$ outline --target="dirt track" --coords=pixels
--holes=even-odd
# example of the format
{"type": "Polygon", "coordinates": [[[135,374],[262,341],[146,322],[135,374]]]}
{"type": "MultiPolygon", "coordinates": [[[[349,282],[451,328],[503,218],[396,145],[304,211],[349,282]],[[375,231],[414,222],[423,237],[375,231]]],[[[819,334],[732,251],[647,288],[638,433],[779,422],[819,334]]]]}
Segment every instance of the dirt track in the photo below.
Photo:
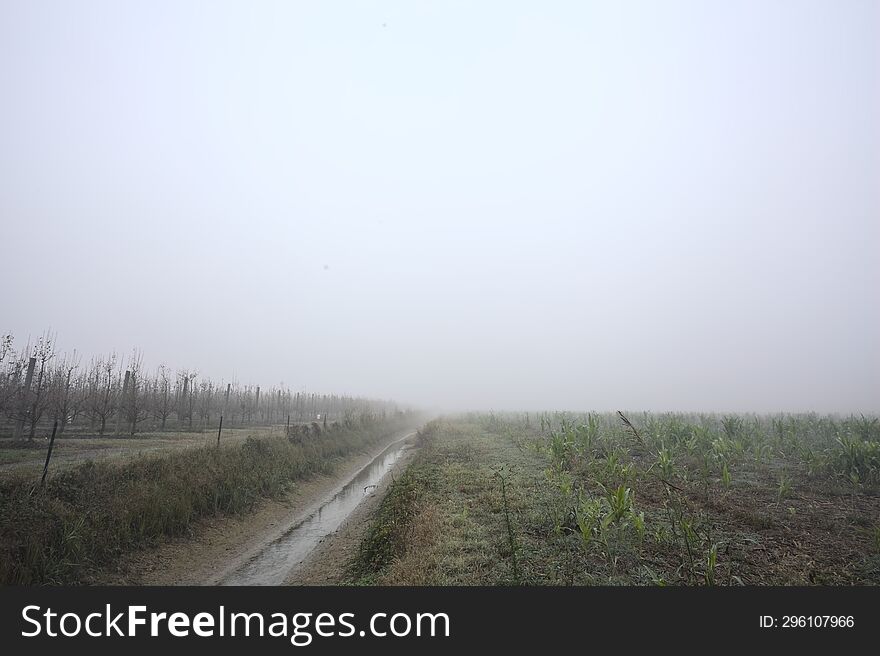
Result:
{"type": "Polygon", "coordinates": [[[322,542],[284,582],[289,585],[335,585],[341,583],[346,563],[356,554],[358,547],[368,528],[373,514],[386,492],[388,487],[406,468],[416,453],[416,448],[408,449],[377,487],[364,499],[335,532],[327,536],[322,542]]]}
{"type": "MultiPolygon", "coordinates": [[[[287,499],[265,502],[252,514],[241,517],[218,518],[196,524],[189,537],[172,541],[151,549],[124,556],[114,569],[97,575],[92,583],[128,585],[209,585],[216,584],[255,554],[313,513],[389,445],[412,431],[396,434],[368,453],[356,454],[339,462],[334,476],[319,476],[299,482],[287,499]]],[[[397,476],[410,459],[413,451],[409,449],[376,488],[366,493],[362,501],[336,532],[325,538],[287,580],[291,584],[331,584],[338,582],[348,558],[353,554],[367,526],[369,518],[393,476],[397,476]]]]}

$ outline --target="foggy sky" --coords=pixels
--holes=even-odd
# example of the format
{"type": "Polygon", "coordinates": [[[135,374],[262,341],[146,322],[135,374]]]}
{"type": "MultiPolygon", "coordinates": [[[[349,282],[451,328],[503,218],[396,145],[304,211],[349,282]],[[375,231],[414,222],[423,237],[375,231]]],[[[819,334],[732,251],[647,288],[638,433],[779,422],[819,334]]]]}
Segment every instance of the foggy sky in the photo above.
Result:
{"type": "Polygon", "coordinates": [[[147,364],[193,368],[210,377],[373,396],[450,409],[579,409],[880,411],[880,190],[880,3],[867,1],[519,2],[392,1],[156,2],[0,0],[0,332],[14,332],[19,345],[50,327],[59,333],[59,347],[87,354],[143,349],[147,364]]]}

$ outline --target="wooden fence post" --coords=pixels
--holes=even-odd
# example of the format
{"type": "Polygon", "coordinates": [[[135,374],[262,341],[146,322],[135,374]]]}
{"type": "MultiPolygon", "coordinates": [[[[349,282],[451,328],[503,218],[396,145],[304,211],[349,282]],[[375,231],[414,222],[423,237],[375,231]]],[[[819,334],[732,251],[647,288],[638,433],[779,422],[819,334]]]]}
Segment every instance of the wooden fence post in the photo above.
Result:
{"type": "Polygon", "coordinates": [[[41,488],[43,486],[46,478],[54,443],[55,438],[58,427],[58,423],[57,419],[54,423],[53,430],[50,440],[49,446],[45,463],[40,484],[41,488]]]}

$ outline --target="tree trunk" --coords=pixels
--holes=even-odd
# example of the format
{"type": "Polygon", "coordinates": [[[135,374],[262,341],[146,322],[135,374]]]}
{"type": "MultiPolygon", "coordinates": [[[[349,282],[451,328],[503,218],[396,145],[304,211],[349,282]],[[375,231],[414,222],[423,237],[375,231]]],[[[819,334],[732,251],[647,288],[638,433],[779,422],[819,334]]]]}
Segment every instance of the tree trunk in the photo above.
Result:
{"type": "Polygon", "coordinates": [[[37,393],[32,406],[30,416],[30,421],[29,442],[33,442],[35,435],[36,428],[38,420],[37,411],[42,392],[42,385],[45,369],[45,361],[41,361],[41,370],[38,376],[37,389],[37,393]]]}
{"type": "Polygon", "coordinates": [[[22,414],[20,419],[17,423],[14,433],[14,439],[16,440],[20,439],[24,426],[28,404],[28,398],[30,394],[30,389],[33,378],[34,371],[36,363],[36,358],[32,357],[29,361],[24,387],[23,400],[21,408],[22,414]]]}

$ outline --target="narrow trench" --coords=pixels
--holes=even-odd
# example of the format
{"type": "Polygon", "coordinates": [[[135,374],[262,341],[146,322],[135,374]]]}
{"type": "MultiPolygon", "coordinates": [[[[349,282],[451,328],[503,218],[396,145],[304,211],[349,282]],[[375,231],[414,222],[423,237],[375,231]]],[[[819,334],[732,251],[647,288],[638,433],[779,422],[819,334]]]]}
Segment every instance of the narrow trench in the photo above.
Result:
{"type": "Polygon", "coordinates": [[[280,536],[259,549],[244,563],[219,581],[219,585],[281,585],[325,537],[337,530],[342,523],[357,507],[371,491],[377,487],[408,448],[412,447],[412,440],[416,433],[412,433],[392,443],[354,476],[345,486],[323,502],[316,511],[292,526],[280,536]]]}

